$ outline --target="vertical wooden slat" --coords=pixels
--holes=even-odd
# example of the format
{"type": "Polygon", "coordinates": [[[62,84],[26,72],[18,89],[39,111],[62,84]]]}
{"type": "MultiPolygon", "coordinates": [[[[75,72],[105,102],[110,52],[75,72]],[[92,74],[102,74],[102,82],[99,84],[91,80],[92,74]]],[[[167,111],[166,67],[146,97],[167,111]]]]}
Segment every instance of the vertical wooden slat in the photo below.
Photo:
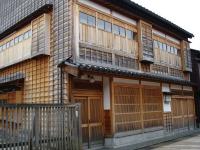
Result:
{"type": "Polygon", "coordinates": [[[143,133],[144,131],[144,123],[143,112],[144,114],[143,105],[144,102],[143,101],[143,96],[141,84],[141,79],[140,82],[140,86],[139,90],[140,98],[139,96],[140,102],[140,111],[141,123],[141,127],[143,133]]]}
{"type": "Polygon", "coordinates": [[[71,106],[65,105],[53,107],[52,105],[46,105],[41,106],[35,105],[27,105],[23,104],[22,106],[14,105],[7,105],[9,106],[0,105],[1,115],[2,120],[1,123],[2,132],[1,135],[1,144],[4,144],[6,150],[11,149],[38,149],[38,148],[42,150],[54,148],[57,149],[66,149],[68,144],[68,149],[79,149],[81,143],[78,135],[80,128],[79,115],[76,115],[76,110],[80,115],[79,108],[75,105],[71,106]],[[52,115],[53,112],[53,118],[51,117],[52,115]],[[54,122],[52,126],[52,121],[54,122]],[[67,113],[67,116],[64,114],[67,113]],[[67,119],[64,117],[68,117],[67,119]],[[68,126],[65,125],[68,124],[68,126]],[[65,139],[68,138],[68,140],[65,139]]]}

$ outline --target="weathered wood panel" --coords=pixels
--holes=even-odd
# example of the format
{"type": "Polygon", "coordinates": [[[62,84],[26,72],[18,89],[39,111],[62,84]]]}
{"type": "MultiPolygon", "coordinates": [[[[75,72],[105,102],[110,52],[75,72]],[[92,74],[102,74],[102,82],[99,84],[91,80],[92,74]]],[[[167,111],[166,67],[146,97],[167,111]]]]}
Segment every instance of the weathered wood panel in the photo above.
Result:
{"type": "Polygon", "coordinates": [[[93,91],[73,89],[73,96],[72,100],[75,102],[81,103],[81,108],[82,114],[81,112],[82,124],[82,134],[83,144],[90,148],[94,144],[103,144],[104,130],[104,119],[103,106],[102,93],[98,91],[93,91]]]}
{"type": "Polygon", "coordinates": [[[31,57],[31,43],[32,39],[31,30],[31,25],[27,25],[27,26],[20,30],[16,32],[12,35],[7,38],[0,41],[0,68],[6,67],[15,63],[22,61],[31,57]]]}
{"type": "Polygon", "coordinates": [[[115,84],[114,87],[114,105],[115,131],[116,133],[120,132],[133,131],[141,131],[145,129],[163,127],[163,108],[161,90],[159,86],[158,87],[150,86],[129,85],[121,84],[115,84]]]}
{"type": "Polygon", "coordinates": [[[142,96],[143,104],[144,116],[143,114],[144,122],[144,128],[162,127],[163,127],[163,105],[161,89],[160,87],[144,86],[142,89],[142,96]]]}
{"type": "Polygon", "coordinates": [[[194,100],[192,97],[191,99],[189,98],[182,97],[172,98],[172,106],[173,122],[173,127],[174,129],[189,128],[194,128],[195,122],[195,113],[194,100]]]}
{"type": "Polygon", "coordinates": [[[142,125],[141,120],[142,122],[141,113],[140,94],[139,90],[140,91],[138,86],[119,85],[115,85],[114,88],[114,102],[115,120],[115,131],[117,132],[121,132],[138,130],[142,129],[142,125]]]}
{"type": "Polygon", "coordinates": [[[49,68],[49,59],[48,57],[44,57],[39,59],[28,60],[24,62],[20,63],[5,69],[0,72],[0,77],[8,76],[19,72],[25,74],[23,94],[21,101],[21,102],[26,103],[49,103],[50,92],[49,85],[50,87],[49,68]]]}

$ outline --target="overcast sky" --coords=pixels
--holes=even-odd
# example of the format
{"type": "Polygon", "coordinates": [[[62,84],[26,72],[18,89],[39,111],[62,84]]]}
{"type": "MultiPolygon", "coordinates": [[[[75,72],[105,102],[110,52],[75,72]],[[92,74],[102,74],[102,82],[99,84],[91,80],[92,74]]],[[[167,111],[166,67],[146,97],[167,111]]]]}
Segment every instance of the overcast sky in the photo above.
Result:
{"type": "Polygon", "coordinates": [[[156,13],[161,16],[172,22],[176,24],[182,28],[194,34],[195,36],[194,38],[190,40],[192,42],[191,47],[192,48],[200,50],[200,1],[198,0],[131,0],[156,13]]]}

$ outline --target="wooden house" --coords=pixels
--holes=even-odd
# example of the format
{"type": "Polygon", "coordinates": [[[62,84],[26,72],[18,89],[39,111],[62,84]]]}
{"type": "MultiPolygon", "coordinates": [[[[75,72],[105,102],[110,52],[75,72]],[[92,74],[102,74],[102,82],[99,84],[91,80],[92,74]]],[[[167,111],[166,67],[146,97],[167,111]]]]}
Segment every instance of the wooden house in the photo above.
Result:
{"type": "Polygon", "coordinates": [[[136,145],[142,143],[172,137],[177,133],[188,133],[195,130],[195,107],[192,83],[190,81],[190,73],[192,72],[191,53],[189,43],[189,39],[193,37],[192,34],[167,20],[129,0],[40,0],[36,1],[26,0],[22,0],[23,2],[16,0],[1,1],[0,5],[1,20],[0,25],[0,100],[10,103],[63,103],[76,102],[81,103],[82,117],[82,136],[83,144],[90,148],[97,145],[108,147],[117,147],[132,144],[136,145]]]}

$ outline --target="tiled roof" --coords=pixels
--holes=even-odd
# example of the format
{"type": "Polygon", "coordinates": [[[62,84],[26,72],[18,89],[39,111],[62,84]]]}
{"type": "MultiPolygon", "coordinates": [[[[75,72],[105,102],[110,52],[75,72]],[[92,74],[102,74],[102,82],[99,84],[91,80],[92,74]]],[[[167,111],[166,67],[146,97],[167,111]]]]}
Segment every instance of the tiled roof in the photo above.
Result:
{"type": "Polygon", "coordinates": [[[151,21],[152,22],[158,24],[159,26],[164,27],[173,32],[177,32],[182,36],[186,38],[191,38],[195,36],[191,33],[182,28],[168,20],[151,11],[140,5],[130,0],[106,0],[106,1],[114,4],[120,6],[120,7],[125,9],[139,16],[151,21]]]}
{"type": "Polygon", "coordinates": [[[158,75],[151,73],[147,73],[135,71],[132,71],[124,69],[120,69],[108,67],[99,66],[90,64],[78,63],[73,63],[69,60],[64,63],[66,65],[70,65],[74,67],[76,67],[81,71],[99,73],[107,75],[113,75],[120,76],[137,78],[141,79],[145,79],[157,81],[160,81],[168,83],[172,83],[184,85],[194,85],[191,82],[186,80],[174,77],[158,75]]]}

